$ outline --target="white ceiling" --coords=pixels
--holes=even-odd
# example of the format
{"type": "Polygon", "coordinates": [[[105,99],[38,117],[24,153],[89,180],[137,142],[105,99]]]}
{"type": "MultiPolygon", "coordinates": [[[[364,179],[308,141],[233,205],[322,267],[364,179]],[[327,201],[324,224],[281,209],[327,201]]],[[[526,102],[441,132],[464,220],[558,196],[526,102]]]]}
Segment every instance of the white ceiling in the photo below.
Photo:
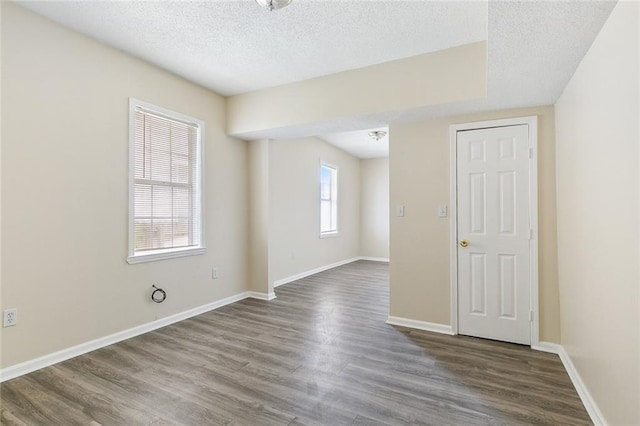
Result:
{"type": "MultiPolygon", "coordinates": [[[[379,129],[395,122],[421,120],[449,115],[509,108],[554,104],[615,5],[613,1],[455,1],[295,0],[286,8],[272,12],[260,8],[253,0],[192,2],[178,1],[84,1],[19,2],[24,6],[53,20],[191,80],[224,95],[232,95],[443,49],[480,40],[488,40],[488,95],[483,100],[424,107],[401,112],[383,112],[366,117],[343,117],[293,128],[271,129],[250,136],[257,138],[288,138],[317,135],[346,149],[348,138],[356,145],[362,144],[369,129],[379,129]],[[360,129],[367,129],[344,136],[336,135],[341,132],[353,132],[360,129]]],[[[364,150],[350,148],[359,157],[380,156],[368,152],[369,146],[364,150]]]]}
{"type": "Polygon", "coordinates": [[[21,5],[64,25],[175,73],[224,95],[233,95],[444,49],[487,39],[487,8],[484,2],[333,0],[295,0],[289,7],[271,12],[258,6],[253,0],[183,1],[21,1],[21,5]]]}
{"type": "Polygon", "coordinates": [[[318,137],[329,143],[347,152],[356,157],[366,159],[388,157],[389,149],[389,136],[387,127],[370,129],[347,132],[343,132],[321,135],[318,137]],[[387,135],[376,141],[369,136],[368,133],[375,130],[382,130],[387,132],[387,135]]]}

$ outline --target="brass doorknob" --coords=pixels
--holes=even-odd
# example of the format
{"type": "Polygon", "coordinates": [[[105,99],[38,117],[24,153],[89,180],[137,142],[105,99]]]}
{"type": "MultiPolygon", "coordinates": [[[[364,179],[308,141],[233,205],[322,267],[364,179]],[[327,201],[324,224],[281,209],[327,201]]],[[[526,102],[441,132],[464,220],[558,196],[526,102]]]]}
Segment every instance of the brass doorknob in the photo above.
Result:
{"type": "Polygon", "coordinates": [[[461,240],[460,242],[460,246],[463,247],[467,247],[469,244],[467,240],[461,240]]]}

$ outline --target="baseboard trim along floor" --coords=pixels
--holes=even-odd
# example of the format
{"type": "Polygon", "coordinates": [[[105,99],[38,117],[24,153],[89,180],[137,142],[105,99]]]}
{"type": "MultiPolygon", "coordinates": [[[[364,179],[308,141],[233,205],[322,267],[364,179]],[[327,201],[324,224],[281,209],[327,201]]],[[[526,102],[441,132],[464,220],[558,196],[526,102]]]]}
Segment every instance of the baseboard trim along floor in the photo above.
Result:
{"type": "MultiPolygon", "coordinates": [[[[570,358],[562,345],[548,342],[539,342],[538,344],[532,345],[532,349],[544,352],[553,353],[558,355],[591,419],[596,426],[607,425],[602,414],[570,358]]],[[[443,334],[454,335],[451,326],[447,325],[414,320],[400,317],[388,316],[387,324],[400,326],[443,334]]]]}
{"type": "MultiPolygon", "coordinates": [[[[270,301],[276,298],[275,292],[265,293],[246,291],[241,293],[185,311],[106,336],[27,361],[0,370],[0,383],[75,357],[130,338],[146,333],[229,304],[248,298],[270,301]]],[[[372,258],[355,257],[298,274],[275,282],[274,287],[288,283],[317,273],[360,260],[369,260],[386,261],[372,258]]]]}
{"type": "Polygon", "coordinates": [[[415,320],[399,317],[389,316],[386,322],[387,324],[406,327],[411,328],[439,333],[441,334],[454,335],[452,328],[450,325],[439,324],[422,321],[415,320]]]}
{"type": "Polygon", "coordinates": [[[323,266],[306,271],[281,279],[274,281],[274,288],[279,286],[293,282],[316,274],[331,269],[361,260],[381,262],[389,262],[389,258],[370,257],[362,256],[352,258],[348,259],[323,266]]]}
{"type": "Polygon", "coordinates": [[[299,273],[279,280],[274,281],[274,288],[279,286],[293,282],[327,270],[331,269],[351,263],[360,260],[360,256],[352,258],[330,264],[299,273]]]}
{"type": "Polygon", "coordinates": [[[532,349],[547,352],[554,353],[558,355],[566,370],[578,394],[594,425],[599,426],[607,425],[601,412],[577,370],[571,359],[562,345],[554,343],[544,342],[539,342],[539,344],[532,346],[532,349]]]}
{"type": "MultiPolygon", "coordinates": [[[[247,291],[157,320],[71,347],[0,370],[0,383],[75,357],[184,320],[248,298],[270,301],[276,298],[275,292],[265,293],[247,291]]],[[[568,354],[561,344],[545,342],[540,342],[531,349],[558,354],[575,388],[591,419],[595,425],[606,425],[603,415],[591,395],[568,354]]],[[[388,324],[449,335],[454,335],[451,325],[433,323],[400,317],[389,316],[386,322],[388,324]]],[[[291,276],[274,282],[274,287],[282,285],[331,269],[360,260],[383,262],[389,261],[385,258],[355,257],[291,276]]]]}
{"type": "Polygon", "coordinates": [[[21,363],[0,370],[0,383],[32,372],[43,368],[116,343],[166,326],[216,309],[247,298],[251,298],[263,300],[271,300],[275,298],[275,293],[270,294],[247,291],[185,311],[106,336],[68,348],[21,363]]]}
{"type": "MultiPolygon", "coordinates": [[[[386,324],[389,304],[388,263],[362,261],[348,264],[278,288],[275,301],[246,299],[88,353],[1,384],[3,415],[10,421],[32,424],[110,423],[127,424],[141,423],[192,424],[226,423],[259,424],[270,421],[275,424],[396,424],[418,419],[430,424],[534,424],[593,424],[559,357],[523,346],[464,336],[453,336],[386,324]],[[318,392],[326,396],[318,400],[318,392]]],[[[423,321],[390,321],[426,327],[423,321]]],[[[427,327],[441,331],[449,331],[438,323],[427,327]]]]}
{"type": "Polygon", "coordinates": [[[374,257],[363,256],[359,257],[359,260],[371,261],[380,262],[384,262],[389,263],[390,259],[387,257],[388,258],[380,257],[374,257]]]}

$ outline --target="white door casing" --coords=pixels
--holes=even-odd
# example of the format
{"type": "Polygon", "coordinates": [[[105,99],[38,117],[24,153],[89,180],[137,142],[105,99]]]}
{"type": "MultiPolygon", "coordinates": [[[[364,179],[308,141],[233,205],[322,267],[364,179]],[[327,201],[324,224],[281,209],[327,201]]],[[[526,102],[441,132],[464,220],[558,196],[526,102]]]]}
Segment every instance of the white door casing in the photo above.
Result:
{"type": "Polygon", "coordinates": [[[502,120],[497,122],[452,126],[452,323],[454,331],[462,334],[529,345],[538,341],[537,316],[537,191],[535,167],[535,117],[523,119],[502,120]],[[459,244],[463,241],[468,242],[465,248],[459,244]]]}

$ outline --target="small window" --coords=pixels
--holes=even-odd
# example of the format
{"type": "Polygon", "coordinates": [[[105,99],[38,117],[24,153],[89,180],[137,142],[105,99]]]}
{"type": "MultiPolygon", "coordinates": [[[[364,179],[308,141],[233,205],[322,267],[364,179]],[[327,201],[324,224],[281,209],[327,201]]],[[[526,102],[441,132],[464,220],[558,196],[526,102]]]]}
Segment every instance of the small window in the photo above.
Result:
{"type": "Polygon", "coordinates": [[[320,174],[320,236],[326,236],[337,235],[337,223],[338,199],[337,194],[338,186],[337,167],[322,163],[320,174]]]}
{"type": "Polygon", "coordinates": [[[202,121],[137,100],[130,98],[130,167],[129,190],[129,264],[204,253],[203,231],[202,160],[204,125],[202,121]]]}

